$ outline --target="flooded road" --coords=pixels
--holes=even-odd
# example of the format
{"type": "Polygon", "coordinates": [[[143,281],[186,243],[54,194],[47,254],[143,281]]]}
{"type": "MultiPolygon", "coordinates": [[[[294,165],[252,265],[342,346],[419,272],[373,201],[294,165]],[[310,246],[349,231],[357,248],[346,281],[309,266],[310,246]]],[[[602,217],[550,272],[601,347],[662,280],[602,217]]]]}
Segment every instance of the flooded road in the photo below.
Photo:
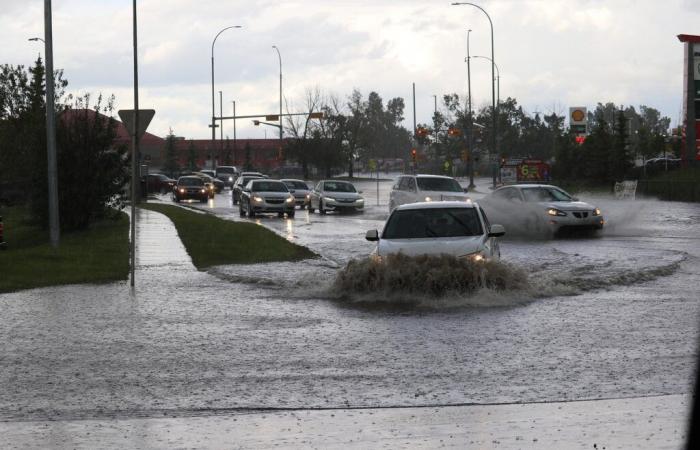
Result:
{"type": "MultiPolygon", "coordinates": [[[[432,307],[412,309],[373,308],[336,300],[331,289],[336,272],[351,259],[365,257],[374,246],[363,239],[366,229],[380,229],[388,215],[387,198],[391,183],[380,184],[380,206],[373,205],[374,183],[359,183],[367,198],[368,210],[358,215],[321,215],[300,210],[292,221],[271,216],[253,219],[290,240],[313,249],[321,258],[302,262],[220,267],[197,273],[172,234],[172,225],[157,213],[140,211],[144,231],[138,246],[146,252],[139,262],[136,291],[130,292],[127,283],[93,286],[67,286],[0,295],[2,350],[0,354],[0,421],[185,416],[271,408],[413,407],[447,405],[554,402],[689,394],[697,360],[700,269],[700,205],[652,201],[620,202],[605,198],[592,199],[607,215],[608,227],[599,237],[542,241],[502,240],[502,259],[526,271],[533,287],[526,292],[482,292],[446,305],[436,301],[432,307]]],[[[226,191],[202,208],[228,220],[241,220],[226,191]]],[[[686,405],[677,405],[677,423],[684,424],[686,405]]],[[[473,199],[489,191],[480,183],[473,199]]]]}

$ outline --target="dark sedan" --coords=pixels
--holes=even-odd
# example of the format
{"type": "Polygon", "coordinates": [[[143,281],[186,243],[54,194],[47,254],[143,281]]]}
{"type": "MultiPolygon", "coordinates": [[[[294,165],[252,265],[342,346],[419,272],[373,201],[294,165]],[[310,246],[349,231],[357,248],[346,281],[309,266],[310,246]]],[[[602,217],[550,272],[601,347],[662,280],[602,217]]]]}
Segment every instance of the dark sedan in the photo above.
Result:
{"type": "Polygon", "coordinates": [[[150,193],[161,193],[161,194],[172,191],[173,187],[177,184],[177,181],[166,176],[166,175],[159,173],[152,174],[147,174],[147,192],[150,193]]]}
{"type": "Polygon", "coordinates": [[[209,193],[202,178],[197,176],[183,176],[178,179],[177,184],[173,190],[173,201],[178,202],[189,199],[198,200],[201,202],[206,202],[209,197],[209,193]]]}

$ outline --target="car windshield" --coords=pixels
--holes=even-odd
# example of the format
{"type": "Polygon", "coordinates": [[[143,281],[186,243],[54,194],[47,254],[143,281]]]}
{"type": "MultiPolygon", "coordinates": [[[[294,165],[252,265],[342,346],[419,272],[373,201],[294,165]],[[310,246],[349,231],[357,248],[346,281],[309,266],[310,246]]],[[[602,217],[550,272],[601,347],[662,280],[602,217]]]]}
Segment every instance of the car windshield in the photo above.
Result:
{"type": "Polygon", "coordinates": [[[383,234],[383,239],[404,239],[439,238],[470,236],[475,236],[483,234],[481,224],[475,208],[428,208],[424,209],[418,209],[398,210],[393,213],[387,222],[383,234]]]}
{"type": "Polygon", "coordinates": [[[339,192],[352,193],[357,192],[352,184],[343,182],[324,182],[324,190],[328,192],[339,192]]]}
{"type": "Polygon", "coordinates": [[[463,192],[463,190],[459,183],[455,180],[450,178],[426,177],[417,177],[418,188],[423,191],[433,191],[456,192],[463,192]]]}
{"type": "Polygon", "coordinates": [[[293,189],[308,190],[308,187],[304,182],[300,181],[284,181],[284,184],[288,186],[291,189],[293,189]]]}
{"type": "Polygon", "coordinates": [[[572,201],[572,197],[560,190],[552,188],[536,187],[538,188],[527,188],[523,189],[523,192],[526,202],[567,202],[572,201]]]}
{"type": "Polygon", "coordinates": [[[239,179],[240,181],[239,185],[242,186],[243,186],[247,185],[250,180],[261,178],[256,176],[254,177],[244,177],[239,179]]]}
{"type": "Polygon", "coordinates": [[[256,181],[252,183],[251,190],[258,192],[288,192],[288,188],[284,183],[275,181],[256,181]]]}
{"type": "Polygon", "coordinates": [[[186,177],[188,178],[180,178],[178,182],[179,186],[202,186],[204,183],[202,179],[200,178],[190,177],[186,177]]]}
{"type": "Polygon", "coordinates": [[[216,169],[216,172],[219,174],[231,174],[235,173],[234,169],[231,167],[220,167],[216,169]]]}

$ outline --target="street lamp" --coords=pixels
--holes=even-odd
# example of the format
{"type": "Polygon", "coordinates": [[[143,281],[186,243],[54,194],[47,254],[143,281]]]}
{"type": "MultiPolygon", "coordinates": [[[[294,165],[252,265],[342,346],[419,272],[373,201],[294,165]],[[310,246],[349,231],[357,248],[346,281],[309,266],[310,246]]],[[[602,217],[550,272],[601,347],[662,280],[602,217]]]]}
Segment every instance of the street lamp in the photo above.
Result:
{"type": "Polygon", "coordinates": [[[282,110],[282,98],[283,100],[282,91],[282,63],[280,51],[276,45],[273,45],[272,48],[275,49],[278,55],[279,63],[279,80],[280,85],[279,90],[279,106],[280,110],[279,117],[279,132],[280,146],[282,146],[283,133],[282,110]]]}
{"type": "Polygon", "coordinates": [[[468,71],[467,76],[468,86],[468,111],[469,119],[468,123],[469,127],[468,148],[468,166],[470,182],[468,187],[471,189],[475,189],[474,178],[474,169],[473,146],[473,132],[472,103],[471,84],[470,71],[470,34],[472,30],[468,28],[467,35],[467,59],[466,57],[468,71]]]}
{"type": "Polygon", "coordinates": [[[484,56],[478,56],[474,55],[473,58],[480,58],[488,60],[492,62],[493,66],[495,66],[497,73],[497,99],[496,103],[499,107],[500,105],[500,72],[499,68],[495,62],[488,57],[484,56]]]}
{"type": "MultiPolygon", "coordinates": [[[[492,143],[495,155],[498,156],[496,145],[497,147],[496,133],[497,135],[497,111],[495,87],[495,65],[492,63],[492,90],[493,126],[493,130],[492,143]]],[[[451,4],[452,6],[464,5],[476,7],[484,13],[489,21],[491,34],[491,61],[495,61],[494,52],[494,42],[493,23],[488,13],[481,7],[473,3],[465,2],[455,2],[451,4]]],[[[496,184],[496,178],[495,167],[494,165],[493,182],[494,188],[496,184]]]]}
{"type": "Polygon", "coordinates": [[[28,41],[40,41],[45,43],[44,39],[37,37],[32,37],[34,38],[29,38],[28,41]]]}
{"type": "Polygon", "coordinates": [[[224,28],[218,32],[213,40],[211,48],[211,90],[212,112],[212,121],[211,125],[212,131],[212,148],[215,140],[216,117],[215,114],[215,98],[214,75],[214,46],[217,39],[223,32],[229,29],[236,28],[241,28],[240,24],[224,28]]]}

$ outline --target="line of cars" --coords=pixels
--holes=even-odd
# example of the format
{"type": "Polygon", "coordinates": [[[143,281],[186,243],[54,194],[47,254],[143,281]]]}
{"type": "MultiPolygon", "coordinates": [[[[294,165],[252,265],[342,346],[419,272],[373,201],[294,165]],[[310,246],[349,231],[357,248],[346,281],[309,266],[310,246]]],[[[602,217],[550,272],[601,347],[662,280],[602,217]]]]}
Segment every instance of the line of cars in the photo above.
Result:
{"type": "Polygon", "coordinates": [[[504,223],[517,234],[535,235],[549,237],[565,229],[599,230],[603,228],[605,220],[600,209],[588,203],[583,202],[556,186],[533,184],[510,185],[499,188],[482,199],[479,204],[471,201],[457,181],[449,177],[426,175],[403,175],[398,178],[391,190],[389,204],[390,214],[381,234],[376,230],[367,231],[366,240],[378,243],[373,254],[380,258],[388,254],[399,253],[413,256],[423,254],[447,254],[457,257],[469,257],[476,261],[491,259],[500,259],[500,248],[496,239],[505,234],[504,223]],[[499,224],[491,225],[486,212],[499,224]]]}

